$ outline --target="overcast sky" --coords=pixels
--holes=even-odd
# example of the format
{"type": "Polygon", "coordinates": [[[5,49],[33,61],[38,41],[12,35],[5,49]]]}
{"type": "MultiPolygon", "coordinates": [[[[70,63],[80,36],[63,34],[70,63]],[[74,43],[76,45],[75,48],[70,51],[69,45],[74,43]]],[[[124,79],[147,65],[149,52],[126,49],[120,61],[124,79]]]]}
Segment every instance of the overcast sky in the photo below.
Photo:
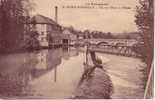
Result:
{"type": "Polygon", "coordinates": [[[130,32],[137,31],[137,28],[134,22],[135,19],[134,14],[135,16],[135,8],[137,4],[138,0],[34,0],[35,4],[36,2],[35,13],[36,13],[44,15],[53,19],[54,20],[55,13],[54,12],[54,7],[57,6],[58,6],[58,23],[64,26],[73,26],[75,29],[84,30],[86,29],[95,30],[106,32],[112,32],[117,33],[130,32]],[[105,4],[103,3],[108,3],[107,7],[113,6],[116,7],[120,7],[124,6],[132,8],[130,9],[97,9],[73,8],[75,9],[67,8],[62,8],[63,5],[83,5],[88,2],[91,2],[89,1],[99,3],[105,4]]]}

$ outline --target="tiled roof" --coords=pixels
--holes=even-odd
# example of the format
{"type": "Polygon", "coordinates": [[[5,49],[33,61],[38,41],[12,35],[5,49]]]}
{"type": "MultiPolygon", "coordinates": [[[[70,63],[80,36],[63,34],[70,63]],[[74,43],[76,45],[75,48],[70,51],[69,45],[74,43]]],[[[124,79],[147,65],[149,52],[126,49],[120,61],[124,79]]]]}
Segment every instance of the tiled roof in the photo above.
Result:
{"type": "Polygon", "coordinates": [[[49,24],[58,25],[56,22],[49,18],[39,14],[38,14],[34,16],[33,16],[30,22],[30,23],[34,23],[45,24],[49,24]]]}

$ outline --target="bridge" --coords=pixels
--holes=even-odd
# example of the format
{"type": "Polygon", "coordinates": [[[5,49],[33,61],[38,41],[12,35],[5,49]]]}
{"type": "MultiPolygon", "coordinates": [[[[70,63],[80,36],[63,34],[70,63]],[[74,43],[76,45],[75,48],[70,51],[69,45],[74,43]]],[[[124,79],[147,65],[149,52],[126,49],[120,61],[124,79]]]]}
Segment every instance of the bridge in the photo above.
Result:
{"type": "Polygon", "coordinates": [[[135,45],[139,42],[133,39],[86,39],[84,40],[79,41],[84,43],[82,44],[88,44],[92,45],[90,47],[91,50],[96,50],[94,51],[100,52],[112,54],[124,56],[133,57],[137,57],[141,56],[139,55],[134,51],[135,45]]]}
{"type": "Polygon", "coordinates": [[[131,46],[137,43],[137,42],[139,42],[134,39],[86,39],[82,41],[86,43],[87,43],[87,42],[91,44],[97,44],[95,45],[99,44],[97,45],[102,44],[115,45],[122,45],[127,46],[131,46]]]}

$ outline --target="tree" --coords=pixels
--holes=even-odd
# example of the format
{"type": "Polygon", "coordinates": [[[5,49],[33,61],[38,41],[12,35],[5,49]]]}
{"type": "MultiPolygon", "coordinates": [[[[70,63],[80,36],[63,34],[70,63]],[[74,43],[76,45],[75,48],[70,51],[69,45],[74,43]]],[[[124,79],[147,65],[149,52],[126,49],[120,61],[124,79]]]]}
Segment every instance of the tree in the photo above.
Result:
{"type": "Polygon", "coordinates": [[[107,39],[111,39],[112,37],[112,33],[110,32],[108,32],[106,37],[107,39]]]}
{"type": "Polygon", "coordinates": [[[24,43],[25,43],[24,47],[22,48],[29,49],[35,49],[40,47],[40,42],[39,44],[38,38],[39,34],[35,31],[32,31],[28,33],[26,38],[25,39],[24,43]]]}
{"type": "Polygon", "coordinates": [[[28,16],[28,11],[30,10],[31,4],[29,8],[28,7],[24,7],[24,3],[26,2],[28,3],[31,1],[27,0],[1,0],[0,3],[0,27],[1,25],[0,33],[0,37],[1,49],[6,50],[13,50],[18,49],[20,48],[20,44],[22,41],[22,39],[24,31],[24,20],[20,20],[24,17],[22,16],[28,16]]]}
{"type": "Polygon", "coordinates": [[[85,38],[86,39],[90,38],[90,31],[89,30],[85,30],[83,33],[85,38]]]}
{"type": "MultiPolygon", "coordinates": [[[[136,20],[135,21],[138,27],[140,35],[139,44],[135,45],[135,51],[141,55],[142,56],[142,60],[146,63],[147,67],[145,68],[143,74],[144,72],[144,81],[147,81],[149,72],[150,70],[151,64],[153,60],[153,56],[154,52],[153,48],[154,44],[154,23],[153,6],[153,0],[140,0],[140,6],[137,7],[137,13],[135,17],[136,17],[136,20]]],[[[146,84],[147,83],[144,83],[144,88],[146,84]]]]}
{"type": "Polygon", "coordinates": [[[137,53],[140,53],[142,56],[144,62],[145,60],[145,63],[149,66],[150,66],[153,59],[153,49],[154,41],[153,43],[154,39],[154,31],[153,33],[154,29],[153,30],[154,26],[154,22],[153,9],[153,0],[140,0],[140,6],[137,7],[137,13],[135,17],[136,17],[136,20],[135,21],[139,29],[140,33],[139,36],[140,34],[141,40],[140,38],[140,43],[143,43],[143,45],[141,45],[139,49],[141,49],[136,51],[142,51],[137,53]]]}

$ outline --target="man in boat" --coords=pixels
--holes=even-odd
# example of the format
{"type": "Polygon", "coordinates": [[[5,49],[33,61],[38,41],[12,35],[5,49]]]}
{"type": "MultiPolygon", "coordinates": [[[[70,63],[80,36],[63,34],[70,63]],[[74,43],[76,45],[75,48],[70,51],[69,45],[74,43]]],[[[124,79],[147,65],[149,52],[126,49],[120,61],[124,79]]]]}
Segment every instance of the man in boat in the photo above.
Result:
{"type": "Polygon", "coordinates": [[[86,63],[83,64],[86,66],[86,67],[83,75],[84,77],[89,76],[93,73],[91,72],[95,72],[93,71],[97,68],[103,69],[102,62],[102,60],[96,56],[96,54],[94,50],[92,50],[88,47],[87,46],[86,55],[86,63]],[[90,53],[90,58],[93,64],[93,66],[92,66],[88,64],[89,61],[88,56],[90,53]],[[90,66],[92,67],[89,67],[90,66]]]}
{"type": "Polygon", "coordinates": [[[95,51],[91,50],[89,50],[91,57],[92,60],[95,68],[101,68],[102,69],[103,68],[102,64],[102,60],[100,58],[96,57],[95,51]]]}

